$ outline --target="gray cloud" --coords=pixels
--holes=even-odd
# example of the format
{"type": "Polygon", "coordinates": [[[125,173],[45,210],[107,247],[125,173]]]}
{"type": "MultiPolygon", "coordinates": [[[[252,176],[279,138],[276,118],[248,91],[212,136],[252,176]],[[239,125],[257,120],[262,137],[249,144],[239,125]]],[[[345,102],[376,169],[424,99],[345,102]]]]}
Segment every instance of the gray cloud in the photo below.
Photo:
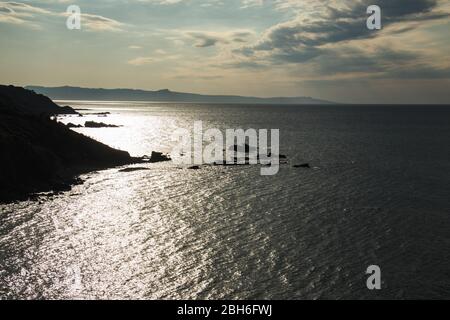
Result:
{"type": "Polygon", "coordinates": [[[204,48],[214,46],[220,41],[220,39],[210,36],[203,34],[192,34],[190,35],[198,41],[195,43],[195,47],[204,48]]]}
{"type": "Polygon", "coordinates": [[[389,75],[382,75],[377,78],[383,78],[406,79],[450,79],[450,67],[442,68],[438,68],[426,65],[417,66],[413,69],[409,68],[395,69],[390,71],[389,75]]]}
{"type": "Polygon", "coordinates": [[[352,48],[347,48],[345,49],[327,50],[315,60],[316,68],[317,73],[321,75],[333,75],[343,73],[377,73],[384,74],[388,69],[389,71],[407,66],[416,61],[420,57],[414,53],[386,48],[379,48],[374,51],[369,53],[360,49],[352,48]]]}
{"type": "MultiPolygon", "coordinates": [[[[366,26],[367,15],[366,10],[369,5],[376,4],[382,8],[383,26],[385,27],[399,23],[424,21],[448,18],[449,13],[437,11],[438,0],[377,0],[351,1],[347,7],[334,7],[331,3],[325,4],[325,10],[313,17],[303,17],[301,13],[293,20],[279,24],[269,29],[257,43],[251,46],[246,46],[234,52],[248,58],[257,57],[262,57],[273,64],[313,62],[316,66],[317,70],[321,75],[329,74],[363,72],[385,72],[389,69],[395,69],[420,58],[415,54],[393,49],[375,50],[375,52],[367,52],[355,49],[353,51],[343,50],[341,45],[351,40],[369,39],[378,37],[381,33],[368,30],[366,26]]],[[[398,34],[413,30],[418,25],[409,25],[402,28],[397,28],[391,32],[398,34]]],[[[441,75],[437,72],[427,72],[422,70],[415,75],[441,75]]]]}
{"type": "Polygon", "coordinates": [[[317,19],[299,19],[278,25],[269,30],[264,39],[252,48],[255,50],[270,50],[274,49],[287,50],[304,49],[305,47],[316,46],[363,38],[377,37],[378,33],[370,31],[366,27],[366,8],[371,4],[378,4],[382,9],[384,27],[396,22],[415,21],[420,21],[445,18],[450,15],[446,13],[436,12],[431,11],[437,5],[437,0],[379,0],[375,3],[371,0],[363,0],[355,3],[352,7],[343,9],[338,9],[328,6],[326,12],[317,19]]]}
{"type": "Polygon", "coordinates": [[[240,43],[247,42],[247,38],[253,34],[247,31],[237,31],[221,33],[217,33],[197,31],[189,31],[184,33],[190,38],[194,40],[194,46],[200,48],[205,48],[214,46],[220,43],[227,44],[231,42],[240,43]]]}

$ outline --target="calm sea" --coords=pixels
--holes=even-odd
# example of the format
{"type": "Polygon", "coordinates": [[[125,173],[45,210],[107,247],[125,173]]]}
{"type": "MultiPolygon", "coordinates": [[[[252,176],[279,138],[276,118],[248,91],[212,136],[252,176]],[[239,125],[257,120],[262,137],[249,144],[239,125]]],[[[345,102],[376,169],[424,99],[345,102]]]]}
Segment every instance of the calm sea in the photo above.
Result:
{"type": "Polygon", "coordinates": [[[0,298],[62,298],[211,299],[289,299],[450,298],[450,108],[435,106],[243,106],[178,104],[73,102],[61,103],[84,109],[84,113],[111,112],[108,116],[64,117],[63,122],[82,123],[88,119],[124,126],[119,128],[74,129],[100,141],[138,156],[157,151],[169,152],[173,146],[170,135],[179,127],[191,129],[195,121],[202,120],[205,128],[280,129],[280,152],[289,156],[289,164],[283,165],[276,176],[261,176],[259,166],[219,167],[206,166],[194,171],[172,163],[146,165],[147,171],[121,172],[116,168],[84,175],[85,183],[74,187],[71,191],[33,201],[0,206],[0,298]],[[366,286],[366,270],[371,264],[381,267],[382,287],[381,291],[369,291],[366,286]],[[313,169],[295,169],[292,165],[309,162],[313,169]]]}

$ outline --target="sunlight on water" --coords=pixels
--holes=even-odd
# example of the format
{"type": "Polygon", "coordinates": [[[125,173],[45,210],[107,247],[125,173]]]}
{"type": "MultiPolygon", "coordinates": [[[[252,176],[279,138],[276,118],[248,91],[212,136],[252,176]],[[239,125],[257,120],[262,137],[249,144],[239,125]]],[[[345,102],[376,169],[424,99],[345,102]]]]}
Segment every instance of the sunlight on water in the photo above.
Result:
{"type": "Polygon", "coordinates": [[[425,122],[420,111],[405,127],[401,110],[369,109],[363,115],[356,109],[285,107],[283,114],[276,106],[244,107],[129,103],[65,102],[87,114],[83,117],[64,117],[60,121],[81,124],[89,120],[123,126],[98,129],[80,128],[75,130],[138,156],[156,151],[169,152],[172,147],[171,134],[177,127],[190,128],[196,120],[203,120],[206,127],[229,128],[281,128],[281,151],[289,156],[289,164],[282,166],[279,174],[272,177],[260,177],[259,167],[203,167],[197,171],[170,163],[138,165],[149,170],[122,172],[115,168],[82,176],[85,182],[64,193],[39,200],[0,206],[0,298],[105,298],[168,299],[221,298],[274,299],[371,297],[365,286],[365,270],[369,264],[379,264],[386,268],[384,297],[435,297],[450,287],[450,280],[433,276],[445,273],[450,260],[448,215],[450,205],[446,188],[450,181],[448,159],[442,156],[442,147],[450,145],[434,139],[437,129],[443,139],[449,140],[450,130],[444,115],[437,109],[425,122]],[[309,170],[294,169],[292,164],[310,162],[317,169],[309,170]],[[422,166],[433,154],[433,165],[422,166]],[[93,113],[111,112],[105,117],[93,113]],[[429,185],[436,191],[429,196],[429,185]]]}
{"type": "MultiPolygon", "coordinates": [[[[133,156],[141,156],[145,154],[149,155],[151,152],[156,150],[168,153],[172,149],[171,134],[182,122],[180,118],[175,115],[167,117],[161,113],[161,107],[156,105],[151,107],[149,111],[145,112],[145,118],[139,111],[140,104],[134,104],[128,108],[124,108],[119,105],[111,103],[107,103],[94,111],[90,110],[80,112],[85,113],[84,117],[75,116],[62,118],[61,121],[66,124],[71,122],[76,125],[83,125],[87,121],[103,122],[107,124],[121,126],[118,128],[82,128],[76,129],[76,131],[98,140],[108,145],[121,150],[126,150],[133,156]],[[92,113],[104,113],[107,112],[111,113],[106,116],[98,115],[92,113]]],[[[73,107],[77,108],[94,108],[98,107],[98,103],[79,106],[74,103],[73,107]]]]}

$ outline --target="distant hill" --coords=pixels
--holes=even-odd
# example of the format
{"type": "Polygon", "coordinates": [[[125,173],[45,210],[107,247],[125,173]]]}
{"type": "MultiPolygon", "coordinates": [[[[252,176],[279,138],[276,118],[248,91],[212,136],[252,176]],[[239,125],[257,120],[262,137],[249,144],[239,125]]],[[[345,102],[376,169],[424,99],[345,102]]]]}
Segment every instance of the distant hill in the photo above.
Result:
{"type": "Polygon", "coordinates": [[[37,93],[46,95],[55,100],[85,100],[108,101],[144,101],[167,102],[207,103],[240,104],[334,104],[333,102],[306,97],[281,97],[265,98],[223,95],[205,95],[188,93],[174,92],[167,89],[155,91],[138,90],[130,89],[101,89],[73,87],[66,86],[62,87],[27,86],[26,88],[34,91],[37,93]]]}

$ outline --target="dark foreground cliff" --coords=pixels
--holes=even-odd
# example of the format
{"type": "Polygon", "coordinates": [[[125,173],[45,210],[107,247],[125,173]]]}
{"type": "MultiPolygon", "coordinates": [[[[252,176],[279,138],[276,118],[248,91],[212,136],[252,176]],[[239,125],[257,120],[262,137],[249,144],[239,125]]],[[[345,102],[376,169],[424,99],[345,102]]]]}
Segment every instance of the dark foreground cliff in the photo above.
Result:
{"type": "Polygon", "coordinates": [[[0,202],[8,202],[16,200],[27,199],[30,195],[39,192],[70,189],[71,184],[76,183],[78,174],[100,169],[140,162],[140,159],[131,157],[127,152],[116,150],[85,136],[70,130],[64,125],[50,119],[50,114],[73,113],[71,108],[62,108],[53,103],[50,99],[21,88],[8,86],[0,86],[0,202]]]}
{"type": "Polygon", "coordinates": [[[31,90],[28,90],[20,87],[0,85],[0,111],[8,111],[23,114],[45,115],[64,114],[77,114],[76,111],[69,107],[61,107],[56,104],[49,98],[41,94],[38,94],[31,90]]]}

